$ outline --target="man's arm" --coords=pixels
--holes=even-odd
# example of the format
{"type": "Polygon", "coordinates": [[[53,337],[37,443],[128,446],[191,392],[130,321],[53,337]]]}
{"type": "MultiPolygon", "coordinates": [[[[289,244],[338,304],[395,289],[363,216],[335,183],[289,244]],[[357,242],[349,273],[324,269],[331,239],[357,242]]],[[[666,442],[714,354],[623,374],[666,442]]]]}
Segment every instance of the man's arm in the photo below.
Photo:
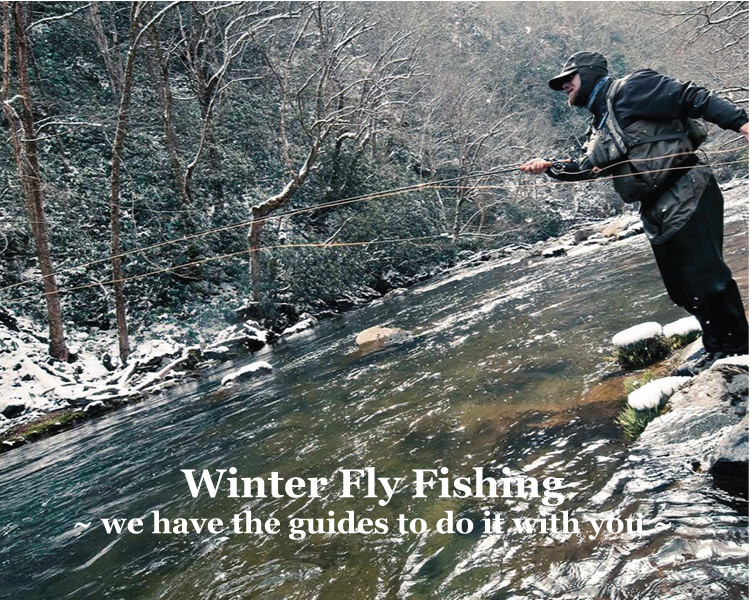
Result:
{"type": "Polygon", "coordinates": [[[665,76],[650,69],[642,69],[630,75],[618,93],[614,103],[620,124],[624,127],[639,119],[662,120],[700,118],[713,123],[725,129],[741,132],[748,122],[747,113],[742,108],[706,89],[689,82],[684,82],[665,76]]]}
{"type": "Polygon", "coordinates": [[[585,156],[581,161],[556,161],[544,159],[532,159],[522,166],[520,168],[522,172],[530,174],[538,174],[545,173],[552,178],[563,181],[582,181],[592,179],[598,176],[593,172],[588,160],[585,156]]]}

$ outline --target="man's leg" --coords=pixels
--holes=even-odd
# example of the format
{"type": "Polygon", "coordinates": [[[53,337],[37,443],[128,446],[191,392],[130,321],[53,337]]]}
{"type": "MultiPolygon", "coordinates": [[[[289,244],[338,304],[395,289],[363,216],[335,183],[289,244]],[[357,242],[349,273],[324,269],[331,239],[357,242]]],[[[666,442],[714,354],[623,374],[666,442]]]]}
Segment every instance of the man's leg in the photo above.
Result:
{"type": "Polygon", "coordinates": [[[723,197],[713,177],[702,196],[695,212],[683,228],[663,244],[652,246],[655,257],[670,298],[697,318],[703,329],[703,342],[707,352],[748,353],[748,325],[739,289],[723,259],[723,197]]]}

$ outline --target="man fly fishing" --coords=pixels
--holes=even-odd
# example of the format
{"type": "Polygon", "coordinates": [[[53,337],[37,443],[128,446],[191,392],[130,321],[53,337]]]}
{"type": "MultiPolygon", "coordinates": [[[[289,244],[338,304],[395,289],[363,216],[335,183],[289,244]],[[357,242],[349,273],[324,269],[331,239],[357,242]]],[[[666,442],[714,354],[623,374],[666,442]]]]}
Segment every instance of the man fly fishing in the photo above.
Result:
{"type": "Polygon", "coordinates": [[[626,203],[640,202],[640,215],[669,297],[696,317],[702,326],[704,350],[677,369],[676,374],[693,375],[708,367],[718,358],[748,353],[748,324],[738,287],[723,259],[723,196],[712,173],[694,152],[706,137],[706,125],[694,119],[704,119],[726,129],[742,133],[748,140],[749,130],[747,113],[733,103],[689,82],[683,83],[648,69],[640,69],[621,79],[609,77],[606,58],[598,52],[578,52],[567,60],[561,72],[549,81],[550,88],[567,94],[569,106],[585,107],[594,115],[583,147],[584,155],[579,161],[530,160],[520,168],[524,173],[546,174],[560,181],[580,181],[611,175],[616,190],[626,203]]]}

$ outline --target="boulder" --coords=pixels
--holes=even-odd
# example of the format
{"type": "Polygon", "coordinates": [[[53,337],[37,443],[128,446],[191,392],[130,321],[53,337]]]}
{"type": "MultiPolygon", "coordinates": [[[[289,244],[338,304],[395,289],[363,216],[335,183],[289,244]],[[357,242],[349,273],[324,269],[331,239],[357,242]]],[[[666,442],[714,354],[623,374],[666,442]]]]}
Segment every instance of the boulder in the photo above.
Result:
{"type": "Polygon", "coordinates": [[[748,417],[746,413],[743,419],[722,436],[717,445],[716,450],[712,457],[710,468],[713,473],[724,475],[743,475],[747,478],[748,464],[748,417]]]}
{"type": "Polygon", "coordinates": [[[598,233],[597,229],[590,227],[586,227],[581,229],[576,230],[573,234],[575,243],[580,243],[587,240],[593,236],[598,233]]]}
{"type": "Polygon", "coordinates": [[[378,326],[366,329],[358,334],[355,341],[358,347],[363,348],[369,348],[374,346],[383,347],[406,342],[414,338],[412,334],[404,330],[397,328],[393,328],[378,326]]]}
{"type": "Polygon", "coordinates": [[[601,234],[606,237],[616,237],[638,221],[638,218],[630,215],[622,215],[615,219],[601,230],[601,234]]]}
{"type": "Polygon", "coordinates": [[[21,415],[25,411],[26,407],[24,404],[9,404],[0,412],[3,416],[9,419],[15,418],[21,415]]]}
{"type": "Polygon", "coordinates": [[[240,353],[256,351],[266,345],[268,338],[268,334],[257,321],[249,320],[242,323],[230,326],[219,333],[210,345],[206,348],[206,352],[210,352],[219,348],[224,347],[228,348],[230,353],[238,354],[240,353]]]}
{"type": "Polygon", "coordinates": [[[721,469],[736,462],[732,459],[741,452],[743,431],[747,445],[747,431],[741,424],[746,419],[748,399],[748,367],[733,365],[719,365],[702,372],[672,395],[669,401],[670,410],[657,418],[648,425],[638,441],[638,448],[646,451],[657,461],[675,461],[680,464],[691,465],[698,470],[721,469]]]}

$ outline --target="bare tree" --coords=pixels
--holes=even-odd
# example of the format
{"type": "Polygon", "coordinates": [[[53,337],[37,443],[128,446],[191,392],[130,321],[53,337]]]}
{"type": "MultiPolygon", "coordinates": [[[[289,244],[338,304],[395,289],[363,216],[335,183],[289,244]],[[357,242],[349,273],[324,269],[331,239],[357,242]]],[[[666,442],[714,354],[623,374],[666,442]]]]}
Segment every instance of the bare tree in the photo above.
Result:
{"type": "MultiPolygon", "coordinates": [[[[92,2],[88,9],[88,18],[92,28],[95,42],[102,56],[112,92],[113,97],[117,98],[121,96],[124,78],[123,67],[117,47],[117,38],[111,41],[106,34],[102,20],[101,15],[99,2],[92,2]]],[[[111,12],[113,9],[113,3],[102,3],[103,5],[108,6],[111,12]]],[[[117,32],[116,28],[112,28],[112,34],[116,36],[117,32]]]]}
{"type": "Polygon", "coordinates": [[[129,353],[129,341],[123,283],[123,277],[121,253],[120,187],[120,176],[121,154],[127,127],[133,79],[133,71],[136,55],[143,2],[134,2],[131,7],[129,37],[130,41],[126,59],[122,89],[118,110],[115,137],[112,149],[111,168],[110,208],[111,244],[114,295],[120,357],[122,364],[126,364],[129,353]]]}
{"type": "MultiPolygon", "coordinates": [[[[204,154],[208,154],[208,163],[213,172],[220,171],[219,155],[213,136],[214,116],[229,88],[239,82],[255,80],[262,77],[255,73],[248,74],[237,66],[242,64],[246,49],[256,35],[277,21],[290,18],[295,14],[294,5],[283,5],[277,2],[218,2],[192,3],[188,4],[188,15],[178,12],[181,39],[173,45],[188,75],[189,84],[195,95],[200,110],[201,122],[197,145],[190,158],[186,159],[181,178],[184,184],[183,198],[191,198],[193,176],[204,154]]],[[[221,181],[217,180],[219,187],[217,191],[221,195],[221,181]]],[[[169,76],[163,72],[162,79],[169,76]]]]}
{"type": "Polygon", "coordinates": [[[414,64],[415,50],[407,45],[408,36],[401,34],[394,35],[376,57],[362,54],[357,42],[375,26],[365,18],[352,18],[341,5],[320,3],[308,3],[303,5],[300,19],[290,38],[280,47],[280,36],[275,35],[259,45],[278,89],[280,110],[278,128],[280,152],[287,179],[281,191],[252,207],[253,222],[249,233],[250,263],[254,297],[258,300],[260,293],[261,267],[260,246],[265,219],[275,211],[287,205],[308,179],[327,144],[330,140],[336,153],[347,140],[363,146],[371,141],[379,123],[401,102],[392,96],[399,82],[412,76],[414,64]]]}
{"type": "Polygon", "coordinates": [[[190,192],[186,184],[179,149],[179,142],[173,119],[174,106],[168,66],[169,54],[164,52],[159,35],[159,29],[154,25],[149,35],[151,42],[151,51],[147,53],[147,64],[151,77],[156,87],[162,111],[162,118],[167,146],[170,158],[170,163],[178,192],[184,204],[191,204],[190,192]]]}
{"type": "Polygon", "coordinates": [[[51,355],[60,360],[69,360],[69,352],[65,342],[61,308],[50,254],[47,224],[42,189],[32,102],[29,79],[29,57],[31,52],[28,41],[24,11],[24,3],[16,2],[12,6],[15,37],[18,85],[18,97],[21,103],[20,118],[12,108],[13,100],[8,98],[10,87],[10,19],[8,2],[3,2],[3,29],[4,39],[3,84],[2,97],[4,109],[9,123],[13,148],[20,182],[28,212],[42,278],[46,302],[50,336],[49,350],[51,355]]]}

